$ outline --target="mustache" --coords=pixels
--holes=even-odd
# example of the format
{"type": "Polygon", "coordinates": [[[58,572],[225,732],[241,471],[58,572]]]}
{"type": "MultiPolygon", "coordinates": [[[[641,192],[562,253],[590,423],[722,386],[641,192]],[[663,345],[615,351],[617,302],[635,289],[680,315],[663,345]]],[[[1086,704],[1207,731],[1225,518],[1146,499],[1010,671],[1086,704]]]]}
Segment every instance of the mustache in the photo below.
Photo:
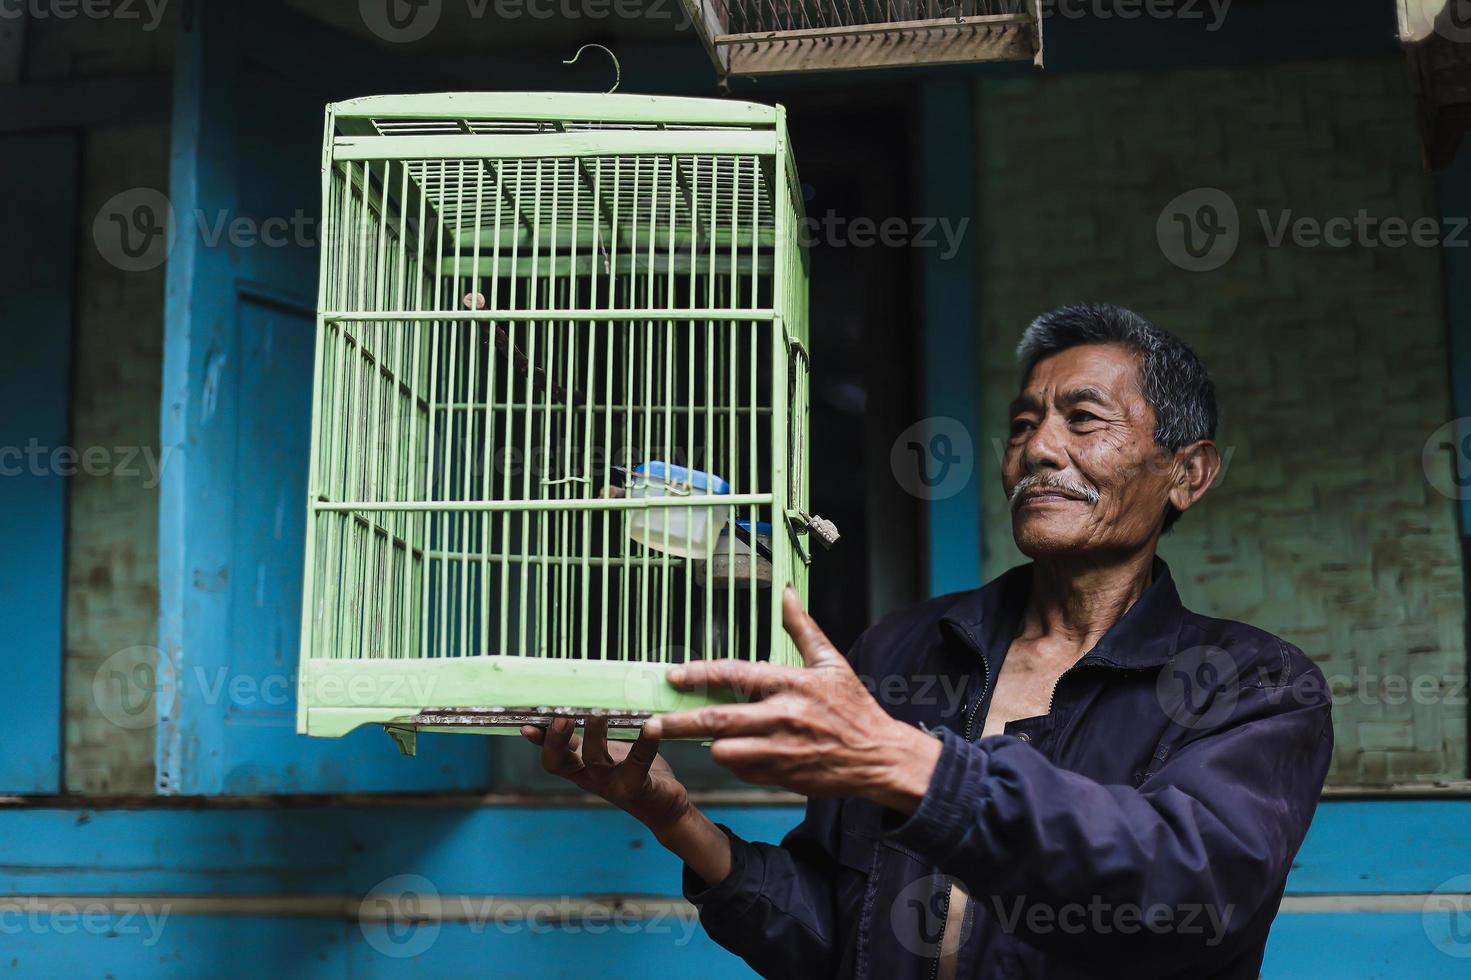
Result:
{"type": "Polygon", "coordinates": [[[1090,485],[1053,474],[1028,474],[1020,479],[1013,488],[1008,499],[1009,509],[1014,510],[1025,495],[1034,490],[1055,490],[1091,504],[1097,504],[1101,497],[1098,491],[1090,485]]]}

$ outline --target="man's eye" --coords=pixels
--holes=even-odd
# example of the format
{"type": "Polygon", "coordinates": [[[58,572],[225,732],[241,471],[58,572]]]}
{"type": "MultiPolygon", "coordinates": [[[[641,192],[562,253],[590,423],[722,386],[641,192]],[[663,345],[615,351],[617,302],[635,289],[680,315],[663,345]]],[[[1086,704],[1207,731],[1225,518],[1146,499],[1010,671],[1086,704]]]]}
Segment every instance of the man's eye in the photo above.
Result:
{"type": "Polygon", "coordinates": [[[1011,424],[1011,436],[1014,437],[1018,436],[1033,428],[1033,423],[1025,419],[1014,419],[1011,424]]]}
{"type": "Polygon", "coordinates": [[[1081,410],[1076,410],[1070,414],[1069,419],[1070,424],[1081,424],[1098,420],[1097,416],[1089,412],[1081,410]]]}

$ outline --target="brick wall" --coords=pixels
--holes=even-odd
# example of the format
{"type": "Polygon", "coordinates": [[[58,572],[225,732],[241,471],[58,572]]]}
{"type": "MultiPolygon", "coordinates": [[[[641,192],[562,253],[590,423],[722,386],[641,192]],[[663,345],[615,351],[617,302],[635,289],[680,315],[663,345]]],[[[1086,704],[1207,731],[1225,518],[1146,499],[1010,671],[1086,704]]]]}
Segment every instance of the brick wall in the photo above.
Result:
{"type": "MultiPolygon", "coordinates": [[[[77,259],[71,441],[79,452],[105,453],[106,466],[87,466],[70,479],[64,665],[64,778],[68,793],[152,793],[154,778],[151,690],[158,633],[157,537],[158,517],[157,465],[163,325],[164,269],[125,273],[107,262],[93,243],[93,219],[110,196],[139,186],[168,190],[169,129],[164,125],[96,128],[82,134],[82,162],[77,211],[77,259]]],[[[172,67],[176,4],[162,4],[158,20],[141,2],[119,17],[32,18],[25,23],[25,80],[30,81],[166,72],[172,67]]]]}
{"type": "Polygon", "coordinates": [[[986,575],[1024,560],[1012,545],[996,462],[1015,385],[1013,346],[1032,315],[1065,302],[1100,298],[1131,306],[1191,343],[1214,373],[1222,409],[1221,445],[1231,456],[1222,480],[1162,545],[1188,606],[1273,630],[1307,650],[1339,689],[1333,784],[1370,784],[1466,777],[1465,684],[1466,662],[1463,578],[1454,503],[1428,486],[1420,453],[1431,431],[1451,417],[1439,252],[1427,246],[1274,247],[1256,212],[1264,208],[1273,227],[1288,208],[1292,217],[1435,216],[1433,184],[1422,172],[1405,68],[1398,58],[1143,74],[1039,75],[980,83],[978,94],[984,433],[981,442],[986,575]],[[1161,212],[1176,195],[1201,187],[1223,190],[1238,209],[1238,242],[1228,261],[1212,271],[1184,271],[1168,259],[1156,235],[1161,212]],[[1391,675],[1422,684],[1417,697],[1379,679],[1391,675]]]}
{"type": "Polygon", "coordinates": [[[158,635],[158,461],[164,285],[164,267],[144,272],[123,272],[109,264],[92,244],[92,219],[110,196],[137,186],[167,187],[169,140],[166,125],[92,131],[85,138],[79,208],[80,238],[73,373],[73,444],[80,448],[101,447],[111,461],[105,472],[81,472],[70,480],[65,669],[65,772],[67,791],[98,793],[152,792],[154,735],[149,697],[158,635]]]}

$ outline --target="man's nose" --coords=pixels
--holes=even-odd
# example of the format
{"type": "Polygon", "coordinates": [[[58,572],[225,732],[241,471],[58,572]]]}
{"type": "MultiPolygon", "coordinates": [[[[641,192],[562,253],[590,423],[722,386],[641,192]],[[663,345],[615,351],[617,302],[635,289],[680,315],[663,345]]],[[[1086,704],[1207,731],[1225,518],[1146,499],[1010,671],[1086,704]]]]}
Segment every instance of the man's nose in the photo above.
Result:
{"type": "Polygon", "coordinates": [[[1028,473],[1035,473],[1042,470],[1061,470],[1067,467],[1067,454],[1065,448],[1066,426],[1058,416],[1048,414],[1033,430],[1024,447],[1023,460],[1028,473]]]}

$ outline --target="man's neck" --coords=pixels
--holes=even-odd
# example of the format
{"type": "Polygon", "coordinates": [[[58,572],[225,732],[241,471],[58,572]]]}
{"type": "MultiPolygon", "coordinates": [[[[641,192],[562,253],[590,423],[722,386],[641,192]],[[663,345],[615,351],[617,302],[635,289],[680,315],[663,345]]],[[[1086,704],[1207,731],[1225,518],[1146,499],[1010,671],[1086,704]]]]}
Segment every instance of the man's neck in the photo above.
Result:
{"type": "Polygon", "coordinates": [[[1036,560],[1032,567],[1032,585],[1019,637],[1063,648],[1075,647],[1077,656],[1082,656],[1121,618],[1148,587],[1152,578],[1153,548],[1112,561],[1036,560]]]}

